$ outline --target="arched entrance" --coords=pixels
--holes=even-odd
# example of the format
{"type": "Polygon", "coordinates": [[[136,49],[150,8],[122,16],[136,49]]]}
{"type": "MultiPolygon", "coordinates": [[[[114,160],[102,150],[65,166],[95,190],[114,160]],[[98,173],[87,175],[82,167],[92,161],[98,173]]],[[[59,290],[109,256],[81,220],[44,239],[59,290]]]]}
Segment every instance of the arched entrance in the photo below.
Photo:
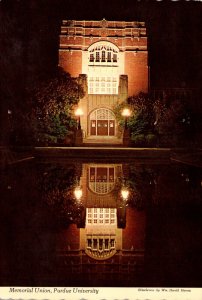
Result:
{"type": "Polygon", "coordinates": [[[110,110],[105,108],[99,108],[101,109],[94,110],[90,115],[90,135],[93,136],[115,136],[115,117],[114,113],[110,110]]]}

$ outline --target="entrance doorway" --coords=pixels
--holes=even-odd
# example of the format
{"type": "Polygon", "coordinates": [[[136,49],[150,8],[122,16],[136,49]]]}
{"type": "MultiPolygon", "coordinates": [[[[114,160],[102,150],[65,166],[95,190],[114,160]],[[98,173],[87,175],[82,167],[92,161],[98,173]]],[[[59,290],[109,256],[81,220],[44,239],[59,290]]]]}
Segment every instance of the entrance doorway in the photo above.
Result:
{"type": "Polygon", "coordinates": [[[90,135],[97,136],[115,136],[115,117],[113,113],[113,112],[108,109],[100,108],[102,109],[98,109],[92,112],[90,116],[90,135]]]}

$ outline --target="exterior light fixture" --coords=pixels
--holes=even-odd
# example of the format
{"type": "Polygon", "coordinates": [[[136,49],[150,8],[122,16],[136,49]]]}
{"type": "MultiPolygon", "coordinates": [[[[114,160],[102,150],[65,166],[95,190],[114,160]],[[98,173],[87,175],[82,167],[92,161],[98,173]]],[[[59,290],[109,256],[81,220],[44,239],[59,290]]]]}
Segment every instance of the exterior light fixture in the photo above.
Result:
{"type": "Polygon", "coordinates": [[[81,108],[77,108],[75,112],[75,116],[78,117],[78,128],[80,131],[81,127],[80,118],[83,114],[83,112],[81,108]]]}
{"type": "Polygon", "coordinates": [[[76,200],[80,201],[81,198],[83,194],[82,190],[80,186],[77,186],[74,191],[74,195],[76,199],[76,200]]]}
{"type": "Polygon", "coordinates": [[[126,201],[127,200],[129,196],[129,192],[127,188],[123,187],[121,190],[121,195],[124,201],[126,201]]]}
{"type": "Polygon", "coordinates": [[[122,112],[122,116],[125,117],[125,129],[127,129],[127,122],[128,118],[131,114],[131,112],[129,108],[124,108],[122,112]]]}
{"type": "Polygon", "coordinates": [[[131,115],[131,111],[127,108],[124,108],[122,112],[122,116],[127,117],[129,117],[131,115]]]}
{"type": "Polygon", "coordinates": [[[77,116],[79,116],[83,115],[83,112],[81,108],[77,108],[75,112],[76,117],[77,116]]]}

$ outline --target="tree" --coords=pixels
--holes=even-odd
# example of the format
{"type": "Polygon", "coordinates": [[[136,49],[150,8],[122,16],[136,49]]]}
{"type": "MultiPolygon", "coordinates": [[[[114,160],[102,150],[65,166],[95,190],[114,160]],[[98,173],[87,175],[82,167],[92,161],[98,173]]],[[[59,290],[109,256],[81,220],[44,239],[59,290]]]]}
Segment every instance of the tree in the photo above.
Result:
{"type": "Polygon", "coordinates": [[[182,97],[178,97],[174,94],[166,95],[161,99],[157,98],[158,99],[153,98],[151,94],[140,93],[140,94],[130,97],[124,102],[115,106],[114,111],[119,123],[120,127],[124,128],[124,118],[120,115],[124,107],[128,107],[131,111],[131,116],[128,121],[128,127],[131,133],[131,141],[137,146],[153,146],[158,144],[169,146],[184,145],[192,139],[194,132],[194,119],[193,114],[185,95],[182,97]]]}
{"type": "Polygon", "coordinates": [[[71,134],[74,129],[76,122],[74,118],[72,117],[73,113],[73,108],[84,95],[83,88],[79,82],[78,78],[73,78],[61,68],[58,68],[55,74],[50,78],[36,85],[34,88],[28,89],[28,98],[30,99],[32,110],[32,118],[33,122],[32,126],[34,129],[35,135],[35,139],[41,142],[56,142],[60,139],[64,139],[66,136],[71,134]]]}
{"type": "Polygon", "coordinates": [[[194,134],[194,115],[185,96],[183,98],[171,95],[165,96],[161,99],[154,100],[155,124],[156,132],[158,133],[162,145],[169,145],[173,146],[178,145],[185,145],[190,142],[194,134]]]}
{"type": "Polygon", "coordinates": [[[75,164],[69,164],[65,166],[58,163],[53,164],[49,164],[41,165],[38,170],[37,182],[39,187],[40,192],[42,199],[46,206],[46,208],[50,210],[54,219],[54,223],[60,228],[65,228],[71,223],[81,224],[84,212],[84,208],[82,204],[76,200],[74,194],[74,190],[77,185],[78,177],[78,166],[75,164]]]}
{"type": "Polygon", "coordinates": [[[155,138],[154,129],[154,113],[152,100],[149,95],[144,93],[139,94],[128,98],[127,101],[117,105],[114,110],[116,116],[119,121],[120,127],[124,127],[124,119],[121,114],[124,107],[128,107],[131,112],[131,116],[128,120],[128,127],[131,133],[131,140],[135,145],[142,146],[147,144],[151,144],[155,138]]]}

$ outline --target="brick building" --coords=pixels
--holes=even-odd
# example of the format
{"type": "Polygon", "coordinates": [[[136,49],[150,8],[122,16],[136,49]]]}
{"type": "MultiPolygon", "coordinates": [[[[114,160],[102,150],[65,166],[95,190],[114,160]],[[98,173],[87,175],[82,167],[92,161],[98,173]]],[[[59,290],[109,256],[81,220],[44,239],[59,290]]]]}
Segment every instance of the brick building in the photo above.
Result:
{"type": "Polygon", "coordinates": [[[148,88],[148,59],[146,30],[144,22],[108,21],[104,19],[100,21],[91,21],[63,20],[61,28],[59,54],[59,65],[73,77],[79,77],[79,80],[83,85],[85,92],[85,97],[81,99],[79,105],[83,112],[81,119],[81,125],[85,139],[95,139],[109,141],[113,139],[113,142],[120,137],[113,109],[116,103],[124,101],[127,97],[139,93],[140,91],[147,92],[148,88]]]}

